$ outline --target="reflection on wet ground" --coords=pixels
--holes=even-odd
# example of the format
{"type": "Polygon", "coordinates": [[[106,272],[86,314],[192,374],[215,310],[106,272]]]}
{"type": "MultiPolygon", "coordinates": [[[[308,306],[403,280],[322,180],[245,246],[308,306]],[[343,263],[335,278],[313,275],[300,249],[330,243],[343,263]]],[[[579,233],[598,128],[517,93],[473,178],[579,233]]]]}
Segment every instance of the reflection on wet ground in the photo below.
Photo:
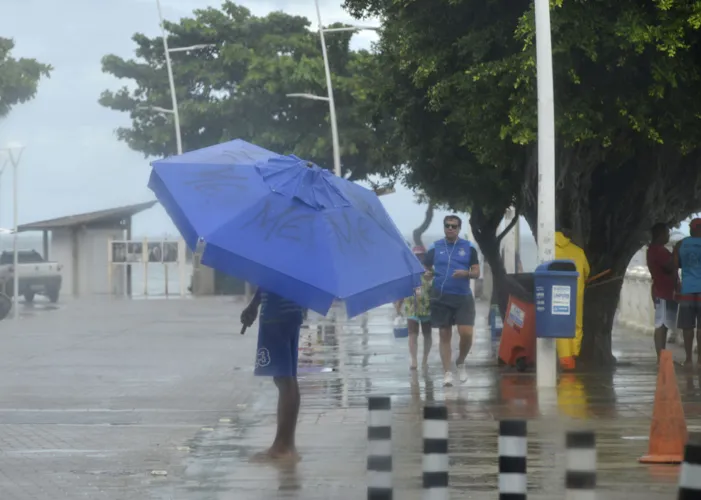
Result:
{"type": "MultiPolygon", "coordinates": [[[[429,371],[410,373],[406,339],[393,339],[391,309],[384,308],[350,321],[312,318],[300,342],[300,381],[303,401],[298,430],[298,445],[304,460],[295,466],[277,467],[248,463],[251,455],[269,445],[274,434],[276,394],[271,386],[249,406],[235,410],[228,421],[200,433],[192,440],[181,483],[168,489],[173,498],[258,500],[283,499],[365,499],[366,407],[368,395],[392,395],[395,498],[403,500],[421,499],[421,417],[423,404],[439,403],[448,406],[450,421],[450,482],[454,498],[495,499],[498,473],[497,436],[499,418],[525,418],[529,420],[528,474],[529,497],[538,499],[563,498],[564,488],[564,434],[567,429],[596,429],[597,436],[600,499],[671,499],[676,491],[678,466],[641,466],[636,460],[646,451],[656,380],[655,362],[650,339],[625,336],[615,339],[616,355],[626,362],[613,374],[562,374],[556,391],[536,391],[534,375],[506,372],[496,366],[485,322],[478,319],[476,342],[469,360],[470,380],[462,387],[442,388],[437,348],[431,354],[429,371]]],[[[677,372],[690,432],[701,428],[701,380],[698,374],[677,372]]]]}

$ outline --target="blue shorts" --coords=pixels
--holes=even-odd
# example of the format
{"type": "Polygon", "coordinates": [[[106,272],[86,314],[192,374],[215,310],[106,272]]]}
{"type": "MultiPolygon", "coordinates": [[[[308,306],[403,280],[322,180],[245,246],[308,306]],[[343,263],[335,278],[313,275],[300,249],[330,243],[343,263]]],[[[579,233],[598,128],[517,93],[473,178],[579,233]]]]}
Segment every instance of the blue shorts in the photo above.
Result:
{"type": "Polygon", "coordinates": [[[276,322],[261,322],[259,328],[257,355],[254,374],[258,376],[287,377],[296,377],[298,364],[298,350],[301,322],[298,318],[276,322]]]}

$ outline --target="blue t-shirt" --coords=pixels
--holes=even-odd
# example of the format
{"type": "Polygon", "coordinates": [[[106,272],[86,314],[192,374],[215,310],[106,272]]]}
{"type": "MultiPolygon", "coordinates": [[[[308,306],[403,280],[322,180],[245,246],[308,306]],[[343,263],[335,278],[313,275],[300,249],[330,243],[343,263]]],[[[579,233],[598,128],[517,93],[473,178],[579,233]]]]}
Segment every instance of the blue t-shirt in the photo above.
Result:
{"type": "Polygon", "coordinates": [[[453,278],[452,274],[457,270],[469,270],[472,266],[480,264],[477,251],[469,241],[459,238],[451,244],[444,239],[436,241],[427,252],[424,263],[428,266],[433,266],[434,274],[433,287],[434,291],[444,294],[463,295],[471,295],[470,280],[465,278],[453,278]]]}
{"type": "Polygon", "coordinates": [[[688,294],[701,293],[701,238],[695,237],[688,237],[683,240],[679,248],[679,258],[682,275],[682,279],[681,294],[688,294]]]}
{"type": "Polygon", "coordinates": [[[301,325],[303,313],[302,307],[297,304],[274,293],[261,291],[261,304],[260,323],[295,322],[299,322],[301,325]]]}

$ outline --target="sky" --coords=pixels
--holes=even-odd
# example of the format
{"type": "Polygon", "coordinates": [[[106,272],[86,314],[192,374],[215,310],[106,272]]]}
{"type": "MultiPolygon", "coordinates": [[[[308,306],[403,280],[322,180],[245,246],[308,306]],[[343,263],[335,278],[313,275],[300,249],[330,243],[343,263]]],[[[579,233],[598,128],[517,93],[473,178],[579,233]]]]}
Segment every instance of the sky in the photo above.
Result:
{"type": "MultiPolygon", "coordinates": [[[[154,196],[146,186],[150,170],[149,160],[116,139],[115,131],[118,127],[131,125],[128,115],[101,107],[97,101],[102,90],[119,88],[125,83],[101,72],[100,60],[104,55],[112,53],[122,57],[132,57],[134,47],[130,37],[137,31],[152,36],[159,34],[158,15],[155,0],[120,0],[116,2],[92,0],[73,0],[66,2],[51,0],[3,0],[0,36],[14,38],[16,45],[13,56],[34,58],[55,66],[51,78],[41,82],[36,100],[15,107],[8,117],[0,121],[0,148],[13,141],[25,146],[18,171],[18,216],[19,224],[152,200],[154,196]]],[[[395,194],[382,197],[382,201],[402,232],[407,234],[422,221],[425,207],[416,204],[412,192],[400,187],[395,194]]],[[[308,17],[316,26],[314,0],[239,0],[239,4],[246,6],[257,16],[277,10],[308,17]]],[[[159,206],[134,218],[134,236],[175,234],[176,230],[163,210],[159,206]]],[[[220,6],[222,2],[205,0],[162,0],[164,16],[168,21],[190,16],[194,9],[220,6]]],[[[8,167],[0,178],[0,227],[12,227],[12,170],[8,167]]],[[[342,10],[340,0],[320,0],[323,23],[343,22],[372,25],[373,20],[357,22],[342,10]]],[[[354,48],[369,48],[376,35],[372,32],[361,32],[353,38],[354,48]]],[[[435,218],[429,234],[442,235],[442,211],[435,218]]]]}

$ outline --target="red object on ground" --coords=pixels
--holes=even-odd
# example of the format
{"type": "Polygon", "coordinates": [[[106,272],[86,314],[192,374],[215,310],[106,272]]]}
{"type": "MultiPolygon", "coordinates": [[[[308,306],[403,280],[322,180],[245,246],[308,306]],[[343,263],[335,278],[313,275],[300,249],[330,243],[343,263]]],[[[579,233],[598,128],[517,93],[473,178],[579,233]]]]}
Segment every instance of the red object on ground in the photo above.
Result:
{"type": "Polygon", "coordinates": [[[535,323],[535,305],[524,302],[510,294],[499,347],[499,359],[508,366],[515,366],[520,372],[535,365],[535,348],[536,344],[535,323]]]}

